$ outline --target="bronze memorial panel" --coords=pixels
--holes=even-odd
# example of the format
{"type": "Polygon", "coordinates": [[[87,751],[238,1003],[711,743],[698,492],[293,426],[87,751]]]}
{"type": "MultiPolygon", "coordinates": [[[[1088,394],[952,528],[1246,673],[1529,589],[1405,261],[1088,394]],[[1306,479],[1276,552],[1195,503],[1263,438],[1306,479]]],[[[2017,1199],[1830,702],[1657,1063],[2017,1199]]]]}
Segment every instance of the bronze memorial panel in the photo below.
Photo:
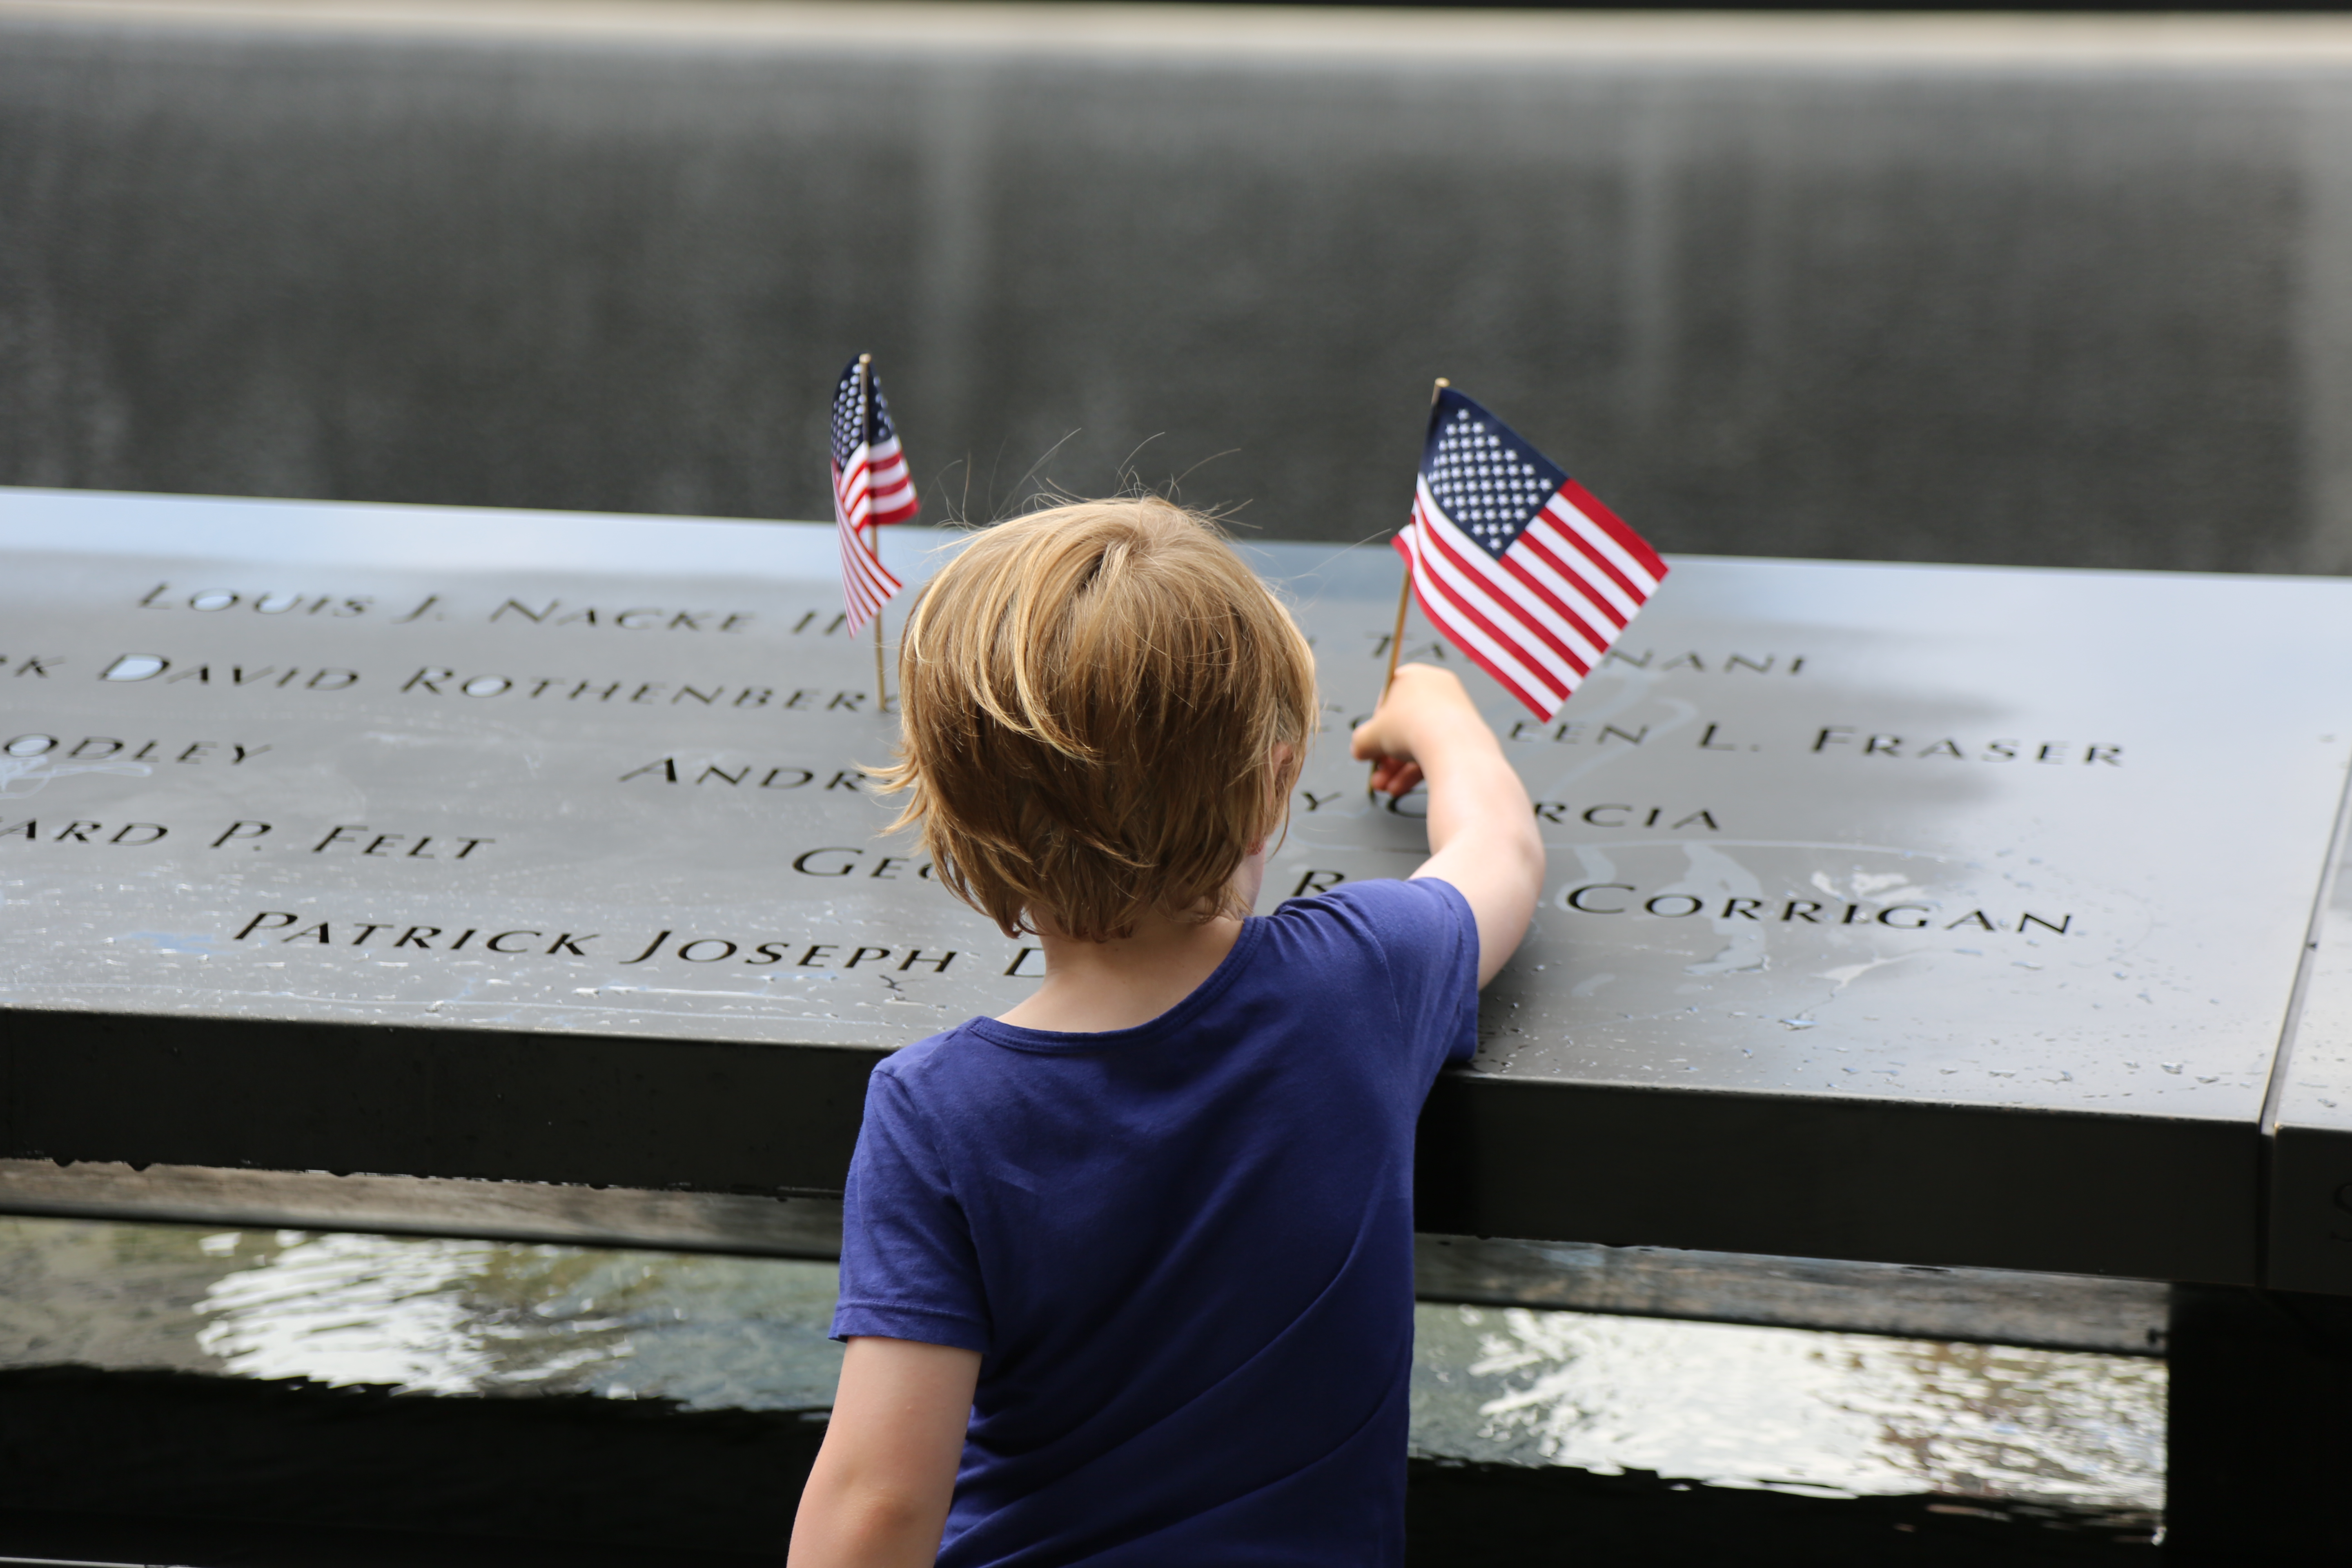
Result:
{"type": "MultiPolygon", "coordinates": [[[[0,976],[6,1154],[813,1192],[836,1182],[875,1054],[1021,994],[1036,956],[945,896],[857,773],[888,754],[892,721],[875,712],[873,644],[844,633],[829,527],[21,491],[0,492],[0,976]]],[[[1535,722],[1456,657],[1527,779],[1551,849],[1550,891],[1529,944],[1487,994],[1480,1060],[1440,1086],[1423,1126],[1423,1226],[1469,1233],[2239,1281],[2259,1278],[2263,1111],[2352,759],[2352,583],[1685,558],[1609,661],[1553,723],[1535,722]]],[[[1343,735],[1376,696],[1400,567],[1385,549],[1262,544],[1250,552],[1292,595],[1321,662],[1327,717],[1267,882],[1268,899],[1411,868],[1422,848],[1416,801],[1370,803],[1343,735]]],[[[950,535],[908,529],[888,546],[909,569],[950,535]]],[[[1408,657],[1435,654],[1416,616],[1408,657]]]]}

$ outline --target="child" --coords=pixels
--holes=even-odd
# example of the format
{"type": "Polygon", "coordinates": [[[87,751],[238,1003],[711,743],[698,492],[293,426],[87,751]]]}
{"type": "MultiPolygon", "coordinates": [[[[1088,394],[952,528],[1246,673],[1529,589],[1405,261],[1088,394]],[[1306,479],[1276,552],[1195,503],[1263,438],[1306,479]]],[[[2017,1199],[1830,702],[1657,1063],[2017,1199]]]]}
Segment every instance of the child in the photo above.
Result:
{"type": "Polygon", "coordinates": [[[1352,748],[1393,795],[1427,780],[1430,856],[1409,881],[1358,881],[1249,917],[1317,713],[1310,650],[1286,612],[1203,520],[1153,498],[1066,505],[982,531],[923,590],[903,634],[901,762],[887,774],[949,888],[1011,934],[1035,931],[1047,971],[1036,993],[997,1019],[975,1019],[899,1051],[875,1070],[849,1179],[836,1336],[848,1342],[835,1410],[793,1533],[792,1568],[916,1563],[1048,1565],[1374,1564],[1401,1563],[1412,1314],[1412,1168],[1416,1116],[1439,1067],[1473,1054],[1477,992],[1522,941],[1538,895],[1544,858],[1527,794],[1452,674],[1407,665],[1352,748]]]}

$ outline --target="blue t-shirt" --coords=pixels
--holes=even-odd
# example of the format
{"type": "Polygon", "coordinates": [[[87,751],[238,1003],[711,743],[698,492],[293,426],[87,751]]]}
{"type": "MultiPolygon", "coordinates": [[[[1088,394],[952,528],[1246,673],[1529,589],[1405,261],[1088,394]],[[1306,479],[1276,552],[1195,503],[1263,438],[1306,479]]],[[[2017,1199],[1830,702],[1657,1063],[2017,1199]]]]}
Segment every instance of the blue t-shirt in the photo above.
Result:
{"type": "Polygon", "coordinates": [[[940,1562],[954,1567],[1401,1563],[1412,1316],[1412,1178],[1416,1117],[1442,1064],[1469,1058],[1475,1047],[1477,936],[1467,901],[1448,883],[1427,879],[1353,883],[1248,921],[1226,959],[1185,1001],[1147,1025],[1101,1034],[1055,1034],[979,1018],[898,1051],[874,1071],[848,1184],[836,1338],[876,1334],[982,1352],[977,1395],[940,1562]]]}

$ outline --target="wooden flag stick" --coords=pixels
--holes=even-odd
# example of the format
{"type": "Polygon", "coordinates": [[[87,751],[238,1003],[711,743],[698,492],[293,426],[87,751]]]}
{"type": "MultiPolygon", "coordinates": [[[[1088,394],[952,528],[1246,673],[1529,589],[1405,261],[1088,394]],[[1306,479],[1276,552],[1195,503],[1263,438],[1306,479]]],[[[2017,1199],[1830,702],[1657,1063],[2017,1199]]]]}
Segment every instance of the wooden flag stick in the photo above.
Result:
{"type": "MultiPolygon", "coordinates": [[[[887,706],[883,626],[885,606],[877,605],[874,616],[877,713],[887,713],[887,706]]],[[[868,353],[860,353],[857,361],[859,382],[858,407],[862,423],[859,437],[870,445],[871,414],[870,368],[872,356],[868,353]]],[[[879,525],[869,521],[866,525],[868,539],[876,562],[879,561],[879,525]]]]}
{"type": "MultiPolygon", "coordinates": [[[[1384,702],[1395,678],[1410,605],[1412,582],[1412,568],[1409,560],[1406,564],[1401,587],[1394,628],[1390,644],[1388,663],[1378,707],[1384,702]]],[[[1438,396],[1451,383],[1447,378],[1440,377],[1434,380],[1431,405],[1435,406],[1438,396]]],[[[1368,795],[1375,793],[1368,776],[1368,795]]],[[[1378,765],[1376,762],[1372,766],[1376,773],[1378,765]]]]}
{"type": "Polygon", "coordinates": [[[1400,652],[1410,605],[1412,584],[1412,565],[1408,562],[1401,589],[1394,629],[1390,647],[1388,665],[1380,701],[1383,703],[1393,682],[1400,659],[1400,652]]]}

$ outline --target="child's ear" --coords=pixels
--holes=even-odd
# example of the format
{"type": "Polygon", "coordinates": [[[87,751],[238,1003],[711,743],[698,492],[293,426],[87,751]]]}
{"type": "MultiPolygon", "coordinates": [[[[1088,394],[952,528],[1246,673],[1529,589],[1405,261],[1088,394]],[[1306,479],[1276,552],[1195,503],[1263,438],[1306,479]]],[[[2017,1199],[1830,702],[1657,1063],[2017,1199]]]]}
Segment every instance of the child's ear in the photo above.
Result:
{"type": "MultiPolygon", "coordinates": [[[[1269,775],[1270,799],[1269,805],[1286,840],[1290,822],[1292,803],[1288,797],[1290,786],[1297,783],[1291,768],[1297,755],[1296,748],[1286,742],[1276,742],[1270,753],[1271,768],[1269,775]]],[[[1248,847],[1247,853],[1254,858],[1265,852],[1268,835],[1261,835],[1256,842],[1248,847]]]]}
{"type": "Polygon", "coordinates": [[[1270,796],[1278,798],[1286,796],[1289,785],[1297,781],[1293,766],[1297,755],[1296,749],[1286,742],[1277,742],[1271,748],[1267,778],[1270,796]]]}

